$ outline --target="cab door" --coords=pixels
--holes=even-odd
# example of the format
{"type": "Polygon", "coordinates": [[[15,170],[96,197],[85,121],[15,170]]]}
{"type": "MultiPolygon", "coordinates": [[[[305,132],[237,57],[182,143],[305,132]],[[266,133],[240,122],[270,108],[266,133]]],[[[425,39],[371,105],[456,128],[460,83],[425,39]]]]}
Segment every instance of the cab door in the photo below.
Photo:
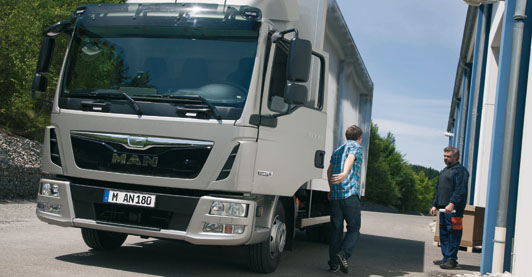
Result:
{"type": "Polygon", "coordinates": [[[302,51],[299,47],[291,41],[281,39],[272,44],[272,52],[270,56],[262,100],[260,114],[252,116],[251,124],[259,125],[257,153],[255,165],[253,193],[276,195],[292,196],[301,186],[313,179],[322,179],[324,175],[325,143],[327,115],[325,109],[325,96],[327,61],[327,56],[310,47],[311,57],[308,65],[310,74],[306,81],[293,76],[299,74],[293,72],[293,62],[298,66],[306,63],[289,51],[302,51]],[[303,93],[303,86],[307,87],[307,94],[303,93]]]}

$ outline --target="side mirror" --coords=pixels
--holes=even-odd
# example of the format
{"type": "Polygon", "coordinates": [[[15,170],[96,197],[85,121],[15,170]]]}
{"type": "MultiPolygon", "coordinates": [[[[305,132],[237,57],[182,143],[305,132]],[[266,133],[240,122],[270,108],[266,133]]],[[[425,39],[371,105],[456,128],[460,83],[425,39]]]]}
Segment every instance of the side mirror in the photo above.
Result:
{"type": "Polygon", "coordinates": [[[39,73],[47,72],[49,71],[52,59],[53,50],[55,43],[55,38],[46,36],[44,36],[43,39],[39,55],[36,72],[39,73]]]}
{"type": "Polygon", "coordinates": [[[297,84],[289,81],[285,88],[284,96],[284,100],[286,104],[293,105],[303,105],[307,103],[308,91],[307,87],[303,85],[297,84]]]}
{"type": "Polygon", "coordinates": [[[46,92],[47,87],[48,83],[48,79],[41,74],[47,72],[50,70],[55,42],[55,37],[63,32],[68,32],[71,22],[68,20],[64,20],[56,23],[47,28],[43,33],[43,38],[40,51],[36,69],[36,73],[32,85],[32,98],[37,101],[47,103],[53,103],[53,101],[48,100],[37,97],[36,94],[42,94],[46,92]]]}
{"type": "Polygon", "coordinates": [[[53,37],[54,37],[64,32],[69,28],[71,23],[70,20],[62,20],[52,25],[45,30],[43,34],[44,36],[53,37]]]}
{"type": "Polygon", "coordinates": [[[293,38],[290,42],[290,46],[288,55],[287,68],[287,77],[288,81],[297,82],[307,82],[309,78],[310,74],[310,69],[312,54],[312,46],[310,41],[302,39],[297,38],[293,38]]]}
{"type": "Polygon", "coordinates": [[[43,99],[36,97],[35,93],[37,93],[41,94],[46,92],[48,81],[48,79],[44,76],[38,73],[36,73],[32,84],[32,98],[35,100],[46,103],[53,103],[53,101],[43,99]]]}
{"type": "Polygon", "coordinates": [[[36,73],[32,84],[32,92],[35,93],[42,93],[46,92],[47,85],[48,83],[48,79],[44,76],[38,73],[36,73]]]}

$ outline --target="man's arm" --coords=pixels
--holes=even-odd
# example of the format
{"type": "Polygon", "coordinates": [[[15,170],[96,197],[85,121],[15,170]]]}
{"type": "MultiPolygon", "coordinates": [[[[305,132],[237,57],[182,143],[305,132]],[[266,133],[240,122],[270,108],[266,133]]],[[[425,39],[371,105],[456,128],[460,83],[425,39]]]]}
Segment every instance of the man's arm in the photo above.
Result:
{"type": "Polygon", "coordinates": [[[327,175],[329,187],[331,190],[332,181],[331,183],[332,173],[332,165],[330,164],[327,171],[327,175]]]}
{"type": "Polygon", "coordinates": [[[332,166],[330,163],[327,171],[327,176],[329,188],[330,190],[328,194],[328,200],[330,201],[332,198],[331,199],[332,183],[331,179],[332,177],[332,166]]]}
{"type": "Polygon", "coordinates": [[[331,180],[333,184],[341,183],[348,175],[353,166],[355,159],[355,155],[351,154],[349,154],[344,164],[343,172],[339,174],[333,175],[332,176],[330,179],[331,180]]]}
{"type": "MultiPolygon", "coordinates": [[[[434,216],[437,214],[437,210],[436,205],[437,205],[438,189],[439,183],[439,179],[438,177],[437,183],[434,194],[434,198],[432,203],[432,207],[430,211],[430,214],[434,216]]],[[[441,175],[441,172],[440,173],[441,175]]]]}

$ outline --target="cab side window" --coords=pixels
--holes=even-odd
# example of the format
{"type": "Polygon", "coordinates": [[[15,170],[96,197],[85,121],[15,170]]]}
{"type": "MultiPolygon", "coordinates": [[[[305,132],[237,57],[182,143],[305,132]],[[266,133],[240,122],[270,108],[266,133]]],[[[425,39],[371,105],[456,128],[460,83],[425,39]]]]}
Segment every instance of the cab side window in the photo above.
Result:
{"type": "MultiPolygon", "coordinates": [[[[275,52],[273,61],[268,101],[268,108],[272,111],[282,113],[287,112],[290,107],[284,101],[285,88],[287,84],[287,71],[288,49],[288,44],[282,45],[281,43],[277,43],[275,47],[275,52]]],[[[320,79],[325,77],[320,74],[323,68],[319,69],[323,64],[319,57],[313,55],[311,63],[311,75],[316,74],[317,79],[311,77],[309,81],[304,83],[297,83],[303,85],[304,85],[309,89],[307,103],[302,106],[312,109],[319,110],[322,110],[323,97],[323,93],[320,88],[320,79]],[[313,87],[317,89],[310,89],[313,87]]]]}
{"type": "Polygon", "coordinates": [[[284,101],[284,92],[287,81],[286,68],[287,70],[287,59],[288,55],[287,51],[278,45],[277,44],[275,51],[272,69],[270,85],[268,101],[268,108],[273,111],[278,112],[286,112],[288,109],[288,105],[284,101]]]}

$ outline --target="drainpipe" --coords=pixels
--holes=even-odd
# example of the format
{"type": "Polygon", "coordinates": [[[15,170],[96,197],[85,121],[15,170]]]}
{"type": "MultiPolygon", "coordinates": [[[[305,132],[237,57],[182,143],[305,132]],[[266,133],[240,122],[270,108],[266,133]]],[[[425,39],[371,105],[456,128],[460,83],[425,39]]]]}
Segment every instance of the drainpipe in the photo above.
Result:
{"type": "MultiPolygon", "coordinates": [[[[458,122],[456,115],[457,111],[456,110],[460,100],[459,94],[462,89],[465,65],[466,60],[467,62],[469,48],[472,40],[475,29],[475,20],[478,14],[478,7],[469,6],[467,12],[465,25],[464,27],[464,31],[457,70],[456,74],[450,111],[447,129],[447,132],[458,134],[459,130],[455,129],[453,130],[454,125],[458,122]]],[[[454,137],[455,143],[458,138],[459,137],[454,137]]]]}
{"type": "MultiPolygon", "coordinates": [[[[459,135],[457,147],[463,155],[464,152],[465,134],[465,128],[467,124],[468,119],[467,112],[467,107],[469,103],[470,88],[471,76],[471,63],[464,64],[463,62],[460,62],[460,66],[463,68],[465,77],[465,87],[463,87],[462,95],[461,100],[461,109],[460,116],[461,114],[459,135]]],[[[463,156],[462,159],[463,161],[463,156]]]]}
{"type": "Polygon", "coordinates": [[[515,120],[516,109],[521,56],[524,27],[525,12],[527,0],[516,0],[516,6],[514,16],[514,22],[512,44],[512,51],[510,65],[510,77],[508,87],[508,93],[506,107],[506,113],[503,142],[502,160],[498,208],[494,240],[494,244],[492,268],[492,273],[502,273],[504,270],[504,262],[506,238],[506,233],[508,206],[509,191],[511,175],[515,120]]]}
{"type": "MultiPolygon", "coordinates": [[[[482,24],[480,28],[480,35],[479,39],[477,63],[475,75],[475,82],[473,94],[473,102],[471,106],[472,108],[469,141],[469,148],[467,163],[466,168],[473,174],[473,169],[475,150],[476,138],[477,134],[476,133],[479,113],[478,110],[478,105],[480,94],[480,90],[482,78],[482,74],[484,61],[484,57],[486,37],[488,21],[488,10],[492,6],[485,6],[482,15],[482,24]]],[[[471,186],[473,185],[473,180],[474,176],[471,176],[471,180],[469,184],[468,192],[469,192],[468,198],[472,203],[473,198],[471,186]]]]}

